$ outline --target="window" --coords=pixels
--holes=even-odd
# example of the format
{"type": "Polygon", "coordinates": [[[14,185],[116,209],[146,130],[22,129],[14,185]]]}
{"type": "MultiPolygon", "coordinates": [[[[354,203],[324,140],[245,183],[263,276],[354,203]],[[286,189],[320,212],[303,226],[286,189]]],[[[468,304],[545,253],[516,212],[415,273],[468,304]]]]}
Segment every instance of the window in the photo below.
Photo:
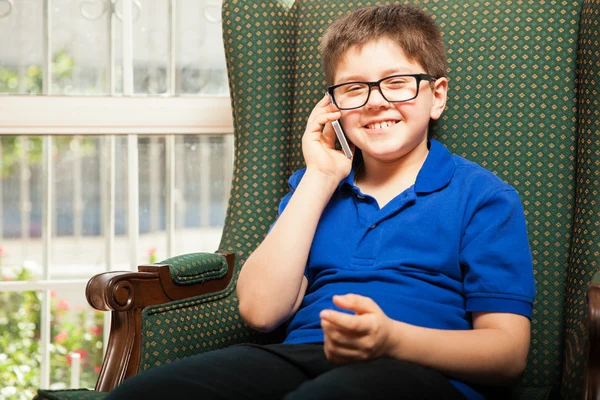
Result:
{"type": "Polygon", "coordinates": [[[0,334],[0,399],[31,399],[36,388],[93,387],[99,370],[109,318],[90,309],[84,298],[85,283],[93,274],[111,270],[135,270],[138,265],[184,253],[216,250],[220,239],[231,179],[233,156],[233,132],[220,22],[221,1],[199,0],[0,0],[0,34],[3,43],[0,55],[0,325],[11,327],[0,334]]]}

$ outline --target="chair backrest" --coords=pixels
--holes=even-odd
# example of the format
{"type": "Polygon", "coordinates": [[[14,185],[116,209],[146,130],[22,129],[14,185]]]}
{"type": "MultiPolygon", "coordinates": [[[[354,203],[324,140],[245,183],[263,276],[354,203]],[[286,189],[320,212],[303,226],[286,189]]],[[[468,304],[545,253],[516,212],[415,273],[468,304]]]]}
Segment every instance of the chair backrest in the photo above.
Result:
{"type": "MultiPolygon", "coordinates": [[[[450,88],[447,109],[433,134],[454,152],[487,167],[518,190],[525,208],[537,282],[537,299],[534,312],[532,344],[528,367],[522,382],[522,386],[561,390],[564,398],[577,398],[581,396],[585,338],[585,292],[592,273],[598,268],[600,212],[599,196],[600,124],[600,53],[600,1],[510,1],[431,0],[418,3],[435,17],[442,29],[448,52],[450,88]]],[[[235,125],[235,162],[234,179],[224,233],[219,251],[237,253],[239,267],[262,240],[276,216],[279,199],[287,192],[286,180],[289,174],[303,166],[300,139],[309,113],[325,90],[318,45],[320,37],[331,21],[353,9],[374,3],[369,1],[317,0],[304,1],[274,0],[249,1],[225,0],[223,8],[223,29],[235,125]]]]}

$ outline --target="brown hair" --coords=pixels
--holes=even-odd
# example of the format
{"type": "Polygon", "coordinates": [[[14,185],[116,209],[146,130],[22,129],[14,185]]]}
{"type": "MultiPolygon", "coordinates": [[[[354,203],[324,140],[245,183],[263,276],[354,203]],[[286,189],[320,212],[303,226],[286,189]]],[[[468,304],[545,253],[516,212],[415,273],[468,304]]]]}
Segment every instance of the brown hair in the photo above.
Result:
{"type": "Polygon", "coordinates": [[[425,72],[437,78],[445,76],[447,67],[446,54],[440,29],[431,17],[418,7],[404,4],[371,6],[359,9],[342,18],[335,21],[327,30],[321,41],[321,49],[324,73],[328,84],[332,86],[337,66],[350,47],[356,46],[360,47],[368,42],[385,37],[389,38],[402,48],[410,61],[415,61],[424,67],[425,72]]]}

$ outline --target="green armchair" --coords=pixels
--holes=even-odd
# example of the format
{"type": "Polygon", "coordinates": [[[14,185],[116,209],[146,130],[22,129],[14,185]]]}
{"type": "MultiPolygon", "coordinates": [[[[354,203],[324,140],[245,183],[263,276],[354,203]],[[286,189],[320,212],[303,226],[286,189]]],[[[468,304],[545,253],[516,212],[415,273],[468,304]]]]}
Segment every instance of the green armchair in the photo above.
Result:
{"type": "MultiPolygon", "coordinates": [[[[497,397],[521,399],[600,399],[600,338],[600,277],[594,277],[600,257],[600,0],[547,1],[501,1],[431,0],[418,2],[435,16],[443,31],[449,57],[450,98],[443,118],[432,127],[434,135],[454,152],[487,167],[519,191],[526,213],[538,289],[532,328],[532,342],[528,365],[518,389],[497,392],[497,397]]],[[[249,329],[238,316],[235,280],[248,255],[259,245],[276,216],[278,203],[287,190],[287,176],[303,166],[300,140],[308,113],[325,91],[318,48],[319,37],[334,18],[371,2],[304,0],[224,0],[222,18],[235,130],[235,166],[233,184],[222,240],[217,254],[188,254],[153,265],[139,267],[139,273],[111,272],[92,277],[85,292],[93,308],[112,312],[111,337],[95,391],[39,391],[38,399],[100,399],[126,378],[141,371],[191,355],[241,342],[274,342],[282,339],[281,329],[266,336],[249,329]]]]}

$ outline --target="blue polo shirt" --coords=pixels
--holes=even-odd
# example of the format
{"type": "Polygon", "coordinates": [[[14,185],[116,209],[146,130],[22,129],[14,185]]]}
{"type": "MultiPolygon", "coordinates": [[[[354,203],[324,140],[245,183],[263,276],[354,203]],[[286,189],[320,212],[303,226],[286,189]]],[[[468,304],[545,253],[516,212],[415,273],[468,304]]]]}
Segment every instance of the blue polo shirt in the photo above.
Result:
{"type": "MultiPolygon", "coordinates": [[[[472,162],[452,154],[438,141],[430,140],[428,155],[414,184],[381,208],[373,197],[361,192],[354,184],[354,171],[362,162],[360,151],[356,154],[352,171],[339,185],[321,216],[310,251],[305,272],[308,282],[308,288],[299,309],[290,322],[285,343],[323,343],[319,314],[324,309],[339,309],[332,303],[332,296],[352,293],[371,297],[389,318],[423,327],[453,330],[472,329],[471,312],[491,312],[514,313],[531,318],[535,292],[535,283],[523,209],[517,192],[492,173],[472,162]]],[[[284,210],[304,174],[304,169],[293,174],[289,180],[290,191],[281,201],[279,213],[284,210]]],[[[470,399],[484,398],[461,382],[452,381],[470,399]]]]}

